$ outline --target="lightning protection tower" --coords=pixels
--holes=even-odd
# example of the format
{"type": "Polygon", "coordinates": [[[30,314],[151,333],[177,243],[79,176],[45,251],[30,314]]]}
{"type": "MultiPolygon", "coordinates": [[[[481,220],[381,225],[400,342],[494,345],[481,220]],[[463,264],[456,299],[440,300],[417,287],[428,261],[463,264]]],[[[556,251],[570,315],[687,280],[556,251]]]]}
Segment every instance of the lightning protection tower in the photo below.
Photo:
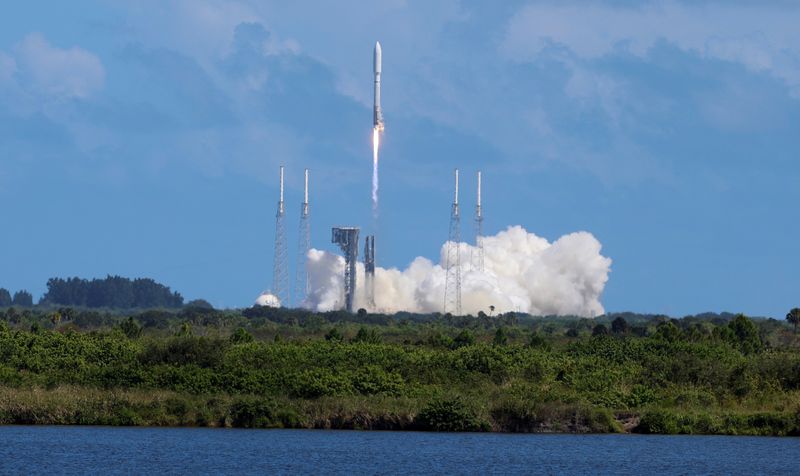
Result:
{"type": "Polygon", "coordinates": [[[358,254],[359,227],[336,227],[332,229],[332,243],[339,245],[345,257],[344,282],[345,306],[348,312],[353,312],[353,307],[356,288],[356,266],[358,254]]]}
{"type": "Polygon", "coordinates": [[[481,200],[481,180],[482,178],[481,171],[477,171],[477,202],[475,212],[475,255],[472,263],[475,269],[481,272],[484,270],[484,257],[483,234],[483,218],[481,200]]]}
{"type": "Polygon", "coordinates": [[[444,303],[444,312],[459,315],[461,314],[461,270],[460,247],[460,214],[458,201],[459,183],[459,171],[455,168],[455,186],[454,201],[451,208],[449,231],[449,237],[446,246],[446,269],[444,303]]]}
{"type": "Polygon", "coordinates": [[[367,300],[367,303],[373,310],[375,307],[375,244],[374,235],[370,235],[365,238],[364,256],[365,274],[365,288],[367,300]]]}
{"type": "Polygon", "coordinates": [[[284,166],[280,165],[280,198],[277,206],[276,221],[276,231],[274,247],[273,288],[272,287],[273,294],[277,296],[282,306],[288,307],[289,303],[287,249],[287,245],[284,222],[285,215],[284,198],[284,166]]]}
{"type": "Polygon", "coordinates": [[[301,209],[298,238],[298,253],[296,269],[294,297],[297,306],[301,305],[308,293],[309,287],[308,276],[306,267],[307,261],[307,256],[311,246],[310,216],[309,211],[309,171],[306,167],[304,171],[304,200],[301,205],[301,209]]]}

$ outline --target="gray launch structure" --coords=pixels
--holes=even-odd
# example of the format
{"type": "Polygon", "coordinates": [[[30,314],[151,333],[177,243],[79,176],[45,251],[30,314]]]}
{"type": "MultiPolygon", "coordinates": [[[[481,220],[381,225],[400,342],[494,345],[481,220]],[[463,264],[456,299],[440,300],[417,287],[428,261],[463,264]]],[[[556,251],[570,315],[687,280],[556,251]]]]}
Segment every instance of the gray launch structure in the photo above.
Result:
{"type": "Polygon", "coordinates": [[[309,288],[308,274],[306,269],[308,252],[310,251],[311,245],[310,213],[309,204],[309,171],[306,167],[304,171],[304,199],[301,205],[300,222],[298,236],[298,249],[297,264],[295,278],[295,288],[294,297],[296,306],[302,305],[308,294],[309,288]]]}
{"type": "Polygon", "coordinates": [[[472,264],[473,268],[481,272],[484,272],[484,255],[483,232],[483,213],[481,201],[481,182],[482,176],[481,171],[477,171],[477,203],[475,211],[475,256],[473,257],[472,264]]]}
{"type": "Polygon", "coordinates": [[[375,238],[373,234],[365,237],[364,255],[365,275],[365,286],[367,301],[368,305],[374,310],[375,306],[375,238]]]}
{"type": "Polygon", "coordinates": [[[339,245],[344,255],[345,260],[344,281],[344,290],[345,306],[348,312],[353,312],[355,292],[356,290],[356,266],[358,255],[359,228],[355,227],[334,227],[332,230],[332,243],[339,245]]]}
{"type": "Polygon", "coordinates": [[[461,274],[460,237],[460,212],[458,200],[459,190],[459,172],[456,168],[454,172],[455,180],[455,187],[454,200],[451,209],[448,241],[446,245],[446,249],[444,305],[444,312],[456,315],[461,315],[461,274]]]}
{"type": "Polygon", "coordinates": [[[274,295],[278,297],[281,306],[285,307],[289,306],[288,265],[288,248],[286,238],[284,220],[285,215],[284,198],[284,166],[280,165],[280,192],[276,216],[276,232],[274,246],[273,277],[273,285],[272,290],[274,295]]]}

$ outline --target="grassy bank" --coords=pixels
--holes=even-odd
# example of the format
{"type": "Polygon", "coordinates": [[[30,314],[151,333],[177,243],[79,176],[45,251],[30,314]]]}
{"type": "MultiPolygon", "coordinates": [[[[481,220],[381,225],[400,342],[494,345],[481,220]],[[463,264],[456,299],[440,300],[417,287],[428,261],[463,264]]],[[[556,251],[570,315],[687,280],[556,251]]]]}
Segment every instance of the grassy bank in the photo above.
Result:
{"type": "Polygon", "coordinates": [[[0,322],[0,424],[71,424],[458,431],[553,432],[613,432],[780,435],[800,435],[800,355],[795,337],[789,329],[754,322],[742,316],[718,322],[645,321],[644,331],[635,333],[617,322],[614,331],[577,332],[580,321],[565,319],[540,325],[472,318],[417,322],[390,320],[372,324],[322,320],[322,315],[305,322],[224,316],[216,320],[201,314],[194,320],[148,326],[136,318],[120,317],[99,328],[82,328],[73,322],[0,322]]]}

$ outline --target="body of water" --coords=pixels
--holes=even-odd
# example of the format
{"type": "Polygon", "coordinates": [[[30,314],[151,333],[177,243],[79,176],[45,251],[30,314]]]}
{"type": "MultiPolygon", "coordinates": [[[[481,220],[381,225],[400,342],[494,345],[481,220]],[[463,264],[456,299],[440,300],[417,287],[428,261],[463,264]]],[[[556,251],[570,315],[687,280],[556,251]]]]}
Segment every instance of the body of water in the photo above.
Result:
{"type": "Polygon", "coordinates": [[[236,430],[230,429],[0,426],[0,474],[150,474],[157,473],[180,474],[467,474],[781,474],[797,474],[800,463],[800,438],[692,436],[492,434],[289,430],[236,430]]]}

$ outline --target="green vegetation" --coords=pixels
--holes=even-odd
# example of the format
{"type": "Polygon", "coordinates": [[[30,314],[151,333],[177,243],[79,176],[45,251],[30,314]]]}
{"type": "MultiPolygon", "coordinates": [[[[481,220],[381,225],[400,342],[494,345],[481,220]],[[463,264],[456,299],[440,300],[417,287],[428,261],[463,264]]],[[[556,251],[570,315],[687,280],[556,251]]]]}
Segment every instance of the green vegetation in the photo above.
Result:
{"type": "Polygon", "coordinates": [[[298,428],[412,429],[436,431],[614,432],[800,435],[800,338],[792,331],[793,322],[712,314],[679,319],[629,314],[607,315],[593,320],[572,317],[395,315],[253,308],[239,311],[220,311],[201,302],[175,311],[150,310],[131,315],[63,307],[9,308],[0,311],[0,423],[234,426],[252,428],[298,428]]]}
{"type": "MultiPolygon", "coordinates": [[[[47,291],[40,301],[40,304],[51,305],[88,307],[93,308],[111,308],[124,309],[157,307],[174,308],[183,306],[183,298],[178,292],[172,292],[169,288],[150,279],[144,278],[131,279],[118,276],[107,276],[106,278],[88,280],[75,277],[67,279],[55,278],[49,279],[47,283],[47,291]]],[[[192,303],[198,308],[198,300],[192,303]]]]}

